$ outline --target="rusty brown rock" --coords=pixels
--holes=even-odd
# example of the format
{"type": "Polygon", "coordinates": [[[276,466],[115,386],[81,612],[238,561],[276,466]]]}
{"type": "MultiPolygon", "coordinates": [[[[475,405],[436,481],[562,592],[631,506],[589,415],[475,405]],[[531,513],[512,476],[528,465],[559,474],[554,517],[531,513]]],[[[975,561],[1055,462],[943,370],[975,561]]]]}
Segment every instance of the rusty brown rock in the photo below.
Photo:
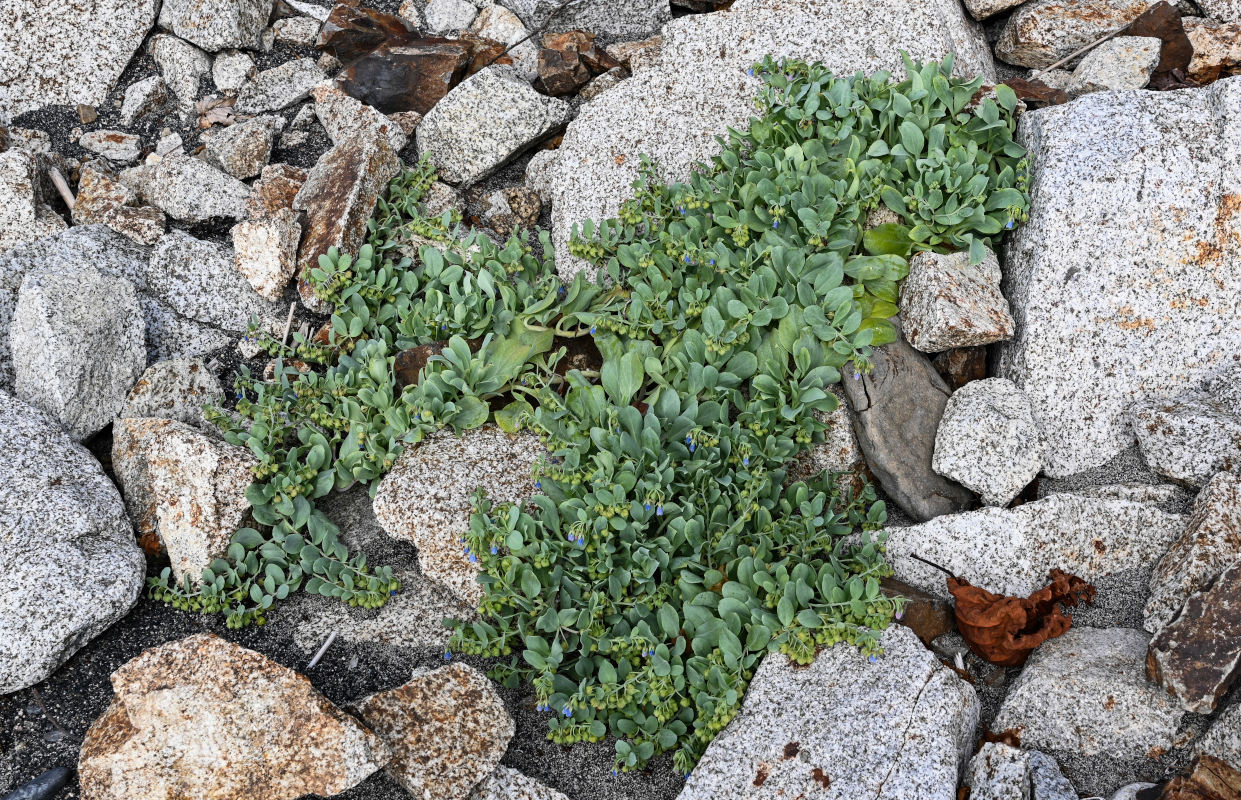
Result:
{"type": "Polygon", "coordinates": [[[99,160],[83,165],[79,172],[78,192],[72,214],[74,225],[104,224],[121,234],[141,244],[152,245],[163,235],[166,227],[166,217],[161,210],[152,206],[136,207],[136,194],[118,181],[108,166],[99,160]]]}
{"type": "Polygon", "coordinates": [[[259,218],[274,215],[283,210],[291,208],[295,197],[307,178],[306,170],[286,164],[271,164],[264,167],[258,180],[253,183],[246,205],[247,214],[251,218],[259,218]]]}
{"type": "Polygon", "coordinates": [[[350,96],[385,113],[412,111],[425,114],[466,76],[475,54],[475,46],[467,41],[436,38],[425,38],[399,44],[385,44],[359,58],[345,68],[338,79],[340,87],[350,96]]]}
{"type": "Polygon", "coordinates": [[[1241,73],[1241,22],[1223,23],[1201,18],[1188,17],[1183,19],[1184,27],[1193,48],[1193,54],[1187,70],[1188,77],[1196,82],[1205,84],[1226,76],[1241,73]]]}
{"type": "Polygon", "coordinates": [[[505,238],[518,229],[530,229],[537,225],[542,208],[542,203],[537,193],[527,187],[512,187],[487,194],[481,201],[483,211],[477,222],[494,231],[505,238]]]}
{"type": "Polygon", "coordinates": [[[243,275],[258,294],[270,300],[280,300],[288,282],[296,270],[298,248],[301,236],[301,227],[298,212],[285,208],[270,216],[242,221],[231,229],[236,269],[243,275]]]}
{"type": "Polygon", "coordinates": [[[447,345],[443,342],[434,342],[401,351],[394,358],[394,373],[399,387],[404,388],[418,383],[422,371],[431,357],[441,354],[447,345]]]}
{"type": "Polygon", "coordinates": [[[386,137],[373,129],[365,134],[348,139],[335,146],[321,157],[296,195],[293,208],[307,212],[303,237],[298,256],[299,288],[304,302],[314,311],[325,307],[305,281],[308,271],[318,265],[318,257],[334,246],[344,253],[355,253],[365,237],[368,222],[380,193],[401,168],[401,161],[393,151],[386,137]]]}
{"type": "Polygon", "coordinates": [[[403,18],[364,7],[341,3],[333,8],[320,30],[316,45],[321,50],[333,56],[343,63],[348,63],[370,52],[385,43],[393,44],[412,41],[418,38],[418,31],[412,23],[403,18]]]}
{"type": "Polygon", "coordinates": [[[887,597],[906,597],[909,601],[897,622],[911,629],[928,648],[932,641],[942,635],[957,630],[952,602],[944,598],[924,591],[893,577],[880,580],[880,591],[887,597]]]}
{"type": "Polygon", "coordinates": [[[1022,5],[1008,18],[995,47],[996,56],[1009,63],[1034,68],[1045,68],[1102,37],[1132,22],[1152,4],[1149,0],[1033,0],[1022,5]]]}
{"type": "Polygon", "coordinates": [[[986,361],[987,357],[985,346],[954,348],[938,353],[933,360],[935,368],[951,389],[955,391],[971,381],[985,379],[987,375],[986,361]]]}
{"type": "Polygon", "coordinates": [[[575,49],[556,49],[545,47],[539,51],[537,64],[538,76],[536,87],[546,94],[553,96],[573,95],[590,80],[591,74],[575,49]]]}
{"type": "Polygon", "coordinates": [[[1235,800],[1241,796],[1241,769],[1212,756],[1204,755],[1194,761],[1189,775],[1179,776],[1166,784],[1160,792],[1153,796],[1158,800],[1235,800]]]}
{"type": "Polygon", "coordinates": [[[431,671],[418,672],[408,684],[369,696],[356,704],[359,715],[388,745],[394,756],[385,771],[415,797],[427,800],[464,800],[496,767],[515,731],[515,726],[493,685],[483,673],[465,664],[453,664],[431,671]]]}
{"type": "Polygon", "coordinates": [[[1159,631],[1151,641],[1146,662],[1148,679],[1160,684],[1189,711],[1206,714],[1213,710],[1241,672],[1241,559],[1219,574],[1213,584],[1189,596],[1177,617],[1159,631]]]}
{"type": "Polygon", "coordinates": [[[177,798],[181,800],[288,800],[308,794],[330,797],[356,785],[390,760],[390,752],[380,738],[317,693],[306,678],[260,654],[209,634],[199,634],[144,651],[114,672],[110,679],[116,696],[102,716],[88,729],[78,760],[82,800],[134,800],[138,798],[177,798]]]}

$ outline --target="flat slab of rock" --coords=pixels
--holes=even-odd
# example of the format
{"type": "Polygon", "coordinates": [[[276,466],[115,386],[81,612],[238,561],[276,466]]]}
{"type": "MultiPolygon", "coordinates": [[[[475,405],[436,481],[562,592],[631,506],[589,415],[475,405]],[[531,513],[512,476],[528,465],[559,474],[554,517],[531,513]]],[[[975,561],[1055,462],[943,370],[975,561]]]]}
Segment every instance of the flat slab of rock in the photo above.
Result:
{"type": "Polygon", "coordinates": [[[255,114],[279,110],[307,98],[314,86],[323,81],[326,75],[312,58],[300,58],[285,62],[275,67],[258,73],[238,91],[235,112],[242,114],[255,114]]]}
{"type": "Polygon", "coordinates": [[[172,419],[193,426],[204,427],[209,426],[203,414],[203,406],[219,404],[223,397],[223,389],[218,379],[201,359],[173,359],[156,363],[146,370],[132,388],[120,413],[121,417],[148,417],[172,419]]]}
{"type": "Polygon", "coordinates": [[[469,796],[468,800],[569,800],[565,795],[533,779],[514,769],[500,765],[492,773],[476,786],[469,796]]]}
{"type": "Polygon", "coordinates": [[[872,371],[856,380],[846,376],[842,383],[851,411],[855,432],[868,465],[882,487],[895,503],[916,519],[925,520],[959,511],[971,505],[974,499],[968,490],[936,473],[932,467],[936,433],[951,392],[928,358],[900,339],[874,350],[872,371]]]}
{"type": "Polygon", "coordinates": [[[236,267],[258,294],[267,299],[277,301],[283,297],[284,289],[297,270],[298,249],[302,231],[297,212],[287,208],[270,216],[242,221],[231,229],[236,267]]]}
{"type": "Polygon", "coordinates": [[[1241,764],[1241,703],[1233,703],[1219,715],[1196,745],[1195,755],[1211,755],[1239,768],[1241,764]]]}
{"type": "Polygon", "coordinates": [[[1056,494],[1009,509],[991,507],[935,519],[919,525],[888,529],[887,554],[898,578],[925,590],[941,594],[946,593],[944,574],[909,557],[915,553],[994,593],[1025,596],[1046,585],[1048,572],[1055,567],[1090,581],[1143,564],[1154,563],[1181,533],[1186,519],[1180,515],[1167,513],[1149,504],[1116,499],[1056,494]]]}
{"type": "Polygon", "coordinates": [[[190,800],[290,800],[308,794],[331,796],[354,786],[388,762],[390,754],[383,742],[354,718],[332,705],[302,676],[260,654],[228,642],[212,634],[199,634],[144,651],[114,672],[111,679],[115,697],[106,712],[88,729],[79,758],[78,771],[83,797],[92,800],[131,800],[138,797],[181,797],[190,800]]]}
{"type": "Polygon", "coordinates": [[[1053,756],[1059,751],[1076,757],[1059,760],[1067,776],[1080,792],[1105,791],[1097,786],[1097,770],[1115,760],[1139,759],[1158,749],[1171,749],[1182,714],[1174,699],[1146,679],[1144,664],[1148,638],[1144,632],[1130,629],[1074,627],[1065,633],[1038,646],[1011,687],[991,727],[994,731],[1016,730],[1024,747],[1036,748],[1053,756]]]}
{"type": "Polygon", "coordinates": [[[1054,760],[1037,751],[1022,750],[997,742],[986,742],[971,760],[965,772],[964,784],[970,787],[970,800],[1077,800],[1078,796],[1054,760]]]}
{"type": "Polygon", "coordinates": [[[0,30],[5,31],[6,53],[0,72],[0,113],[14,116],[50,105],[101,105],[156,19],[157,0],[88,0],[76,4],[71,13],[57,0],[25,0],[21,2],[5,2],[0,8],[0,30]]]}
{"type": "Polygon", "coordinates": [[[515,11],[530,28],[546,25],[550,31],[582,30],[619,39],[639,39],[658,32],[671,17],[670,0],[636,0],[624,3],[610,2],[588,2],[569,7],[552,17],[550,13],[560,5],[559,0],[503,0],[502,4],[515,11]]]}
{"type": "Polygon", "coordinates": [[[145,322],[134,284],[125,278],[107,274],[86,264],[75,269],[47,270],[26,275],[22,281],[8,338],[13,362],[15,395],[53,415],[75,439],[82,441],[106,427],[121,408],[130,389],[146,367],[145,322]]]}
{"type": "Polygon", "coordinates": [[[465,80],[451,91],[426,114],[415,133],[419,156],[431,156],[441,179],[454,184],[472,184],[488,176],[513,157],[564,122],[570,108],[565,101],[539,94],[510,67],[496,65],[484,69],[465,80]]]}
{"type": "Polygon", "coordinates": [[[1193,508],[1184,532],[1172,545],[1156,566],[1150,578],[1151,596],[1146,606],[1144,628],[1155,634],[1176,615],[1190,595],[1206,587],[1231,564],[1241,559],[1241,478],[1230,472],[1220,472],[1208,483],[1195,499],[1193,508]]]}
{"type": "Polygon", "coordinates": [[[1000,290],[1001,270],[995,254],[987,248],[984,260],[976,265],[970,265],[968,252],[941,254],[926,251],[916,254],[910,261],[910,272],[900,287],[900,306],[902,329],[907,340],[914,348],[926,353],[935,353],[954,348],[979,346],[1010,339],[1014,331],[1008,304],[1000,290]]]}
{"type": "Polygon", "coordinates": [[[545,450],[536,436],[510,434],[490,425],[457,436],[451,431],[442,431],[405,450],[381,483],[373,503],[376,519],[391,536],[411,541],[418,549],[419,563],[427,576],[444,584],[469,605],[476,607],[484,594],[476,580],[479,569],[463,551],[460,539],[469,528],[472,493],[482,486],[492,503],[520,503],[537,492],[531,470],[545,450]]]}
{"type": "Polygon", "coordinates": [[[137,188],[139,195],[144,201],[161,209],[171,218],[188,223],[199,223],[219,219],[241,219],[245,213],[245,201],[249,193],[248,187],[239,180],[202,160],[182,155],[169,155],[150,168],[143,181],[137,188]]]}
{"type": "Polygon", "coordinates": [[[1228,78],[1205,88],[1174,92],[1095,93],[1065,105],[1036,110],[1021,116],[1018,139],[1031,151],[1033,181],[1030,219],[1014,232],[1005,250],[1005,291],[1018,327],[1015,339],[1000,346],[999,376],[1011,379],[1029,394],[1040,426],[1051,444],[1044,470],[1049,477],[1064,477],[1107,462],[1131,444],[1134,437],[1125,412],[1137,401],[1180,395],[1223,366],[1241,347],[1241,317],[1231,312],[1230,299],[1241,295],[1241,274],[1232,268],[1241,252],[1241,78],[1228,78]]]}
{"type": "Polygon", "coordinates": [[[1103,43],[1083,57],[1066,89],[1071,98],[1097,91],[1136,89],[1145,87],[1159,62],[1162,44],[1161,40],[1152,37],[1120,36],[1103,43]]]}
{"type": "Polygon", "coordinates": [[[544,199],[552,204],[552,230],[558,270],[566,279],[589,265],[566,252],[573,224],[614,217],[622,202],[633,195],[632,183],[638,176],[640,154],[647,154],[669,180],[684,180],[694,162],[706,162],[720,149],[714,137],[726,135],[728,127],[743,127],[753,113],[760,82],[746,71],[769,54],[822,62],[837,74],[868,73],[886,69],[903,76],[902,49],[916,60],[939,59],[952,52],[959,73],[994,76],[994,62],[978,25],[969,19],[957,0],[930,0],[914,4],[901,0],[867,2],[830,0],[737,0],[727,13],[687,15],[665,25],[660,60],[589,102],[568,127],[554,167],[549,171],[544,199]],[[901,19],[900,26],[875,26],[875,19],[901,19]]]}
{"type": "Polygon", "coordinates": [[[1146,663],[1148,677],[1163,686],[1186,710],[1204,714],[1212,712],[1241,672],[1241,556],[1237,561],[1218,575],[1213,583],[1190,595],[1175,618],[1161,628],[1151,641],[1146,663]]]}
{"type": "Polygon", "coordinates": [[[1145,0],[1034,0],[1021,6],[1007,20],[996,44],[996,56],[1008,63],[1035,68],[1046,67],[1133,21],[1151,5],[1145,0]]]}
{"type": "Polygon", "coordinates": [[[259,49],[261,45],[261,34],[272,12],[273,0],[166,0],[167,9],[161,12],[161,24],[166,17],[173,32],[178,36],[212,53],[227,48],[259,49]]]}
{"type": "Polygon", "coordinates": [[[1202,486],[1218,472],[1241,466],[1241,413],[1205,391],[1170,400],[1156,399],[1137,403],[1129,411],[1128,416],[1143,456],[1152,470],[1164,477],[1192,487],[1202,486]]]}
{"type": "Polygon", "coordinates": [[[233,177],[242,179],[258,176],[267,163],[276,138],[285,126],[284,118],[273,115],[264,115],[222,128],[213,128],[203,134],[206,155],[209,161],[233,177]]]}
{"type": "Polygon", "coordinates": [[[52,417],[0,390],[0,476],[4,491],[0,495],[0,694],[12,693],[43,681],[78,650],[124,616],[137,601],[144,584],[146,565],[118,491],[88,450],[74,443],[52,417]]]}
{"type": "Polygon", "coordinates": [[[971,382],[960,388],[949,398],[937,430],[932,466],[936,472],[978,493],[988,505],[1006,506],[1036,477],[1042,466],[1046,444],[1034,420],[1030,400],[1012,382],[1002,378],[991,378],[971,382]]]}
{"type": "Polygon", "coordinates": [[[368,696],[356,704],[357,713],[388,745],[394,756],[386,768],[388,774],[414,796],[439,800],[465,800],[475,786],[488,777],[503,755],[515,731],[515,724],[505,708],[493,684],[483,673],[465,664],[452,664],[432,671],[426,670],[416,673],[411,681],[397,688],[368,696]]]}
{"type": "Polygon", "coordinates": [[[810,666],[796,669],[784,655],[768,654],[754,673],[739,713],[712,742],[690,776],[677,800],[757,800],[768,798],[882,800],[955,800],[959,773],[973,746],[980,706],[974,690],[926,650],[910,630],[896,625],[884,632],[881,642],[885,653],[873,664],[855,648],[842,644],[822,651],[810,666]]]}

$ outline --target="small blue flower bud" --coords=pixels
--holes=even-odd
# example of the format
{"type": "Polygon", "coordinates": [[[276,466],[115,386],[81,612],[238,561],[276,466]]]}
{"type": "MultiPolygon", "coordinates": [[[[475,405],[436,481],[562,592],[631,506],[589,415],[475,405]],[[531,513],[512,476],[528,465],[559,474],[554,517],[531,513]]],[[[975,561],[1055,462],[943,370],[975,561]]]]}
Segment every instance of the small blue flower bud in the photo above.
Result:
{"type": "Polygon", "coordinates": [[[596,333],[596,326],[592,325],[590,329],[590,334],[593,335],[596,333]]]}
{"type": "Polygon", "coordinates": [[[645,502],[645,508],[646,512],[651,510],[651,505],[648,501],[646,504],[645,502]]]}
{"type": "Polygon", "coordinates": [[[690,264],[690,257],[687,253],[684,257],[684,262],[688,264],[689,262],[690,264]]]}
{"type": "Polygon", "coordinates": [[[498,553],[498,549],[496,546],[492,546],[490,550],[490,552],[494,555],[498,553]]]}
{"type": "Polygon", "coordinates": [[[779,224],[779,220],[773,220],[773,224],[772,225],[773,229],[774,229],[778,228],[779,224]]]}
{"type": "Polygon", "coordinates": [[[747,70],[748,74],[748,75],[752,76],[754,75],[754,71],[752,67],[747,70]]]}
{"type": "Polygon", "coordinates": [[[861,376],[860,372],[854,371],[856,372],[853,374],[853,378],[856,382],[856,380],[860,380],[861,376]]]}
{"type": "Polygon", "coordinates": [[[903,616],[903,612],[901,611],[897,611],[894,616],[896,620],[901,620],[903,616]]]}
{"type": "Polygon", "coordinates": [[[659,505],[656,510],[656,515],[658,516],[662,516],[664,512],[663,509],[662,505],[659,505]]]}
{"type": "Polygon", "coordinates": [[[874,655],[870,655],[868,659],[869,663],[876,663],[878,659],[878,657],[874,655]]]}
{"type": "Polygon", "coordinates": [[[472,563],[476,563],[477,559],[476,555],[472,554],[469,557],[469,561],[472,563]]]}
{"type": "Polygon", "coordinates": [[[748,456],[744,458],[743,459],[743,465],[745,466],[749,466],[749,464],[750,460],[748,456]]]}
{"type": "Polygon", "coordinates": [[[692,442],[689,446],[689,452],[693,453],[695,451],[696,447],[692,442]]]}
{"type": "Polygon", "coordinates": [[[451,660],[451,652],[446,650],[444,653],[444,660],[451,660]]]}
{"type": "Polygon", "coordinates": [[[1006,226],[1006,230],[1007,229],[1011,230],[1014,226],[1014,221],[1015,220],[1011,219],[1007,222],[1006,226]]]}
{"type": "Polygon", "coordinates": [[[541,489],[542,485],[540,479],[538,482],[537,480],[535,485],[536,489],[541,489]]]}
{"type": "Polygon", "coordinates": [[[715,259],[710,259],[709,261],[709,265],[714,266],[716,262],[715,263],[715,259]]]}
{"type": "Polygon", "coordinates": [[[617,776],[618,775],[618,771],[615,769],[613,769],[612,772],[613,776],[617,776]]]}

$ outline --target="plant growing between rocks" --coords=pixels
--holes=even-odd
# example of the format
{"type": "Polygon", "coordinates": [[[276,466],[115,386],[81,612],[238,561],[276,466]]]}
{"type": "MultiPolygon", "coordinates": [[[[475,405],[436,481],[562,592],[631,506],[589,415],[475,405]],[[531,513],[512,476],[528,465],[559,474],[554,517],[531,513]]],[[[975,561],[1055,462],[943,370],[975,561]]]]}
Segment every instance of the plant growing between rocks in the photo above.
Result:
{"type": "Polygon", "coordinates": [[[481,621],[454,624],[453,650],[512,659],[493,673],[508,684],[529,681],[559,743],[617,737],[617,769],[631,769],[670,749],[677,769],[688,772],[735,712],[760,657],[772,650],[809,664],[818,648],[845,640],[877,658],[878,636],[904,604],[880,595],[878,580],[889,573],[881,541],[870,538],[887,517],[874,492],[826,474],[786,485],[788,463],[825,434],[819,415],[838,405],[829,385],[867,370],[871,348],[893,340],[898,287],[915,250],[969,250],[973,260],[1026,215],[1025,153],[1012,139],[1015,96],[1003,85],[981,101],[981,81],[952,78],[951,63],[907,64],[908,78],[895,84],[886,73],[837,78],[820,66],[767,60],[754,68],[765,82],[748,132],[731,131],[719,155],[683,183],[664,184],[649,163],[617,219],[583,226],[570,250],[598,266],[597,279],[580,272],[567,285],[556,276],[546,232],[539,256],[524,232],[499,245],[480,233],[462,236],[452,213],[429,219],[420,202],[435,175],[425,162],[395,179],[372,220],[369,241],[356,255],[328,253],[308,281],[334,309],[329,336],[263,344],[280,361],[274,381],[238,374],[236,413],[211,411],[229,441],[249,447],[260,460],[248,496],[258,528],[244,528],[198,581],[171,584],[167,570],[152,582],[152,595],[189,610],[226,613],[230,627],[262,622],[274,603],[300,587],[365,607],[381,606],[397,586],[390,573],[349,552],[313,500],[362,480],[374,488],[404,448],[445,425],[459,432],[488,423],[539,434],[550,453],[537,468],[541,493],[525,505],[492,504],[480,491],[461,554],[481,568],[481,621]],[[442,346],[413,379],[398,375],[398,354],[436,342],[442,346]],[[570,341],[587,336],[599,350],[598,369],[567,368],[570,341]],[[866,214],[884,206],[901,220],[865,231],[866,214]],[[321,367],[301,374],[292,359],[321,367]]]}

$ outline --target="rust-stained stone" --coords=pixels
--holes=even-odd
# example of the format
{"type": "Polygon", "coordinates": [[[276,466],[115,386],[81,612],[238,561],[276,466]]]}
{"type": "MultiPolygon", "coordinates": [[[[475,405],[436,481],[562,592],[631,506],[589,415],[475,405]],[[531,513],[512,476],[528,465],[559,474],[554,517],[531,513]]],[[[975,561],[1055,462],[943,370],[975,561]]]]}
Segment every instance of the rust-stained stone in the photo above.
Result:
{"type": "Polygon", "coordinates": [[[545,450],[537,437],[531,434],[511,435],[491,425],[468,431],[460,437],[447,430],[431,435],[416,445],[407,447],[383,480],[373,502],[376,519],[390,536],[411,541],[416,546],[423,573],[446,586],[469,604],[476,606],[482,597],[482,588],[477,582],[478,566],[470,561],[459,540],[469,528],[472,495],[476,488],[483,487],[492,503],[524,501],[538,492],[531,470],[545,450]]]}
{"type": "Polygon", "coordinates": [[[1188,775],[1177,777],[1165,785],[1156,796],[1157,800],[1235,800],[1241,796],[1241,768],[1214,757],[1205,755],[1195,760],[1188,775]]]}
{"type": "Polygon", "coordinates": [[[343,253],[356,252],[367,230],[367,224],[380,193],[401,168],[401,163],[385,136],[372,129],[336,145],[319,159],[295,197],[293,207],[306,213],[303,237],[298,258],[299,290],[306,305],[314,311],[325,307],[305,281],[308,271],[317,265],[319,257],[335,246],[343,253]]]}
{"type": "Polygon", "coordinates": [[[331,796],[352,788],[389,761],[390,752],[381,739],[319,694],[304,677],[262,655],[209,634],[199,634],[147,650],[118,669],[110,678],[116,695],[109,707],[87,732],[78,761],[82,800],[288,800],[305,795],[331,796]]]}
{"type": "Polygon", "coordinates": [[[280,300],[288,282],[296,270],[298,247],[301,236],[301,227],[298,213],[287,208],[267,217],[245,220],[231,229],[236,267],[259,295],[271,300],[280,300]]]}
{"type": "Polygon", "coordinates": [[[348,63],[370,52],[385,43],[396,44],[418,39],[418,30],[409,20],[368,8],[341,3],[335,6],[320,29],[316,46],[344,63],[348,63]]]}
{"type": "MultiPolygon", "coordinates": [[[[1033,0],[1022,5],[1008,18],[995,46],[995,56],[1009,63],[1034,68],[1045,68],[1100,38],[1129,24],[1152,5],[1151,0],[1033,0]]],[[[1068,63],[1072,67],[1077,60],[1068,63]]]]}
{"type": "Polygon", "coordinates": [[[1206,714],[1213,710],[1241,671],[1241,559],[1218,575],[1213,584],[1192,595],[1187,599],[1178,616],[1160,630],[1151,641],[1146,662],[1148,678],[1162,685],[1189,711],[1206,714]]]}
{"type": "Polygon", "coordinates": [[[953,348],[937,353],[933,360],[935,368],[951,389],[955,391],[971,381],[987,378],[986,348],[982,346],[974,347],[953,348]]]}
{"type": "Polygon", "coordinates": [[[594,36],[584,31],[569,31],[544,35],[542,42],[543,46],[538,55],[538,84],[545,93],[555,96],[571,94],[577,91],[594,76],[620,66],[620,62],[596,45],[594,36]]]}
{"type": "Polygon", "coordinates": [[[282,210],[291,208],[295,197],[307,178],[306,170],[286,164],[269,164],[263,168],[259,178],[253,184],[245,206],[249,218],[258,218],[275,215],[282,210]]]}
{"type": "Polygon", "coordinates": [[[941,635],[957,630],[952,601],[939,596],[929,593],[893,577],[888,577],[880,580],[880,590],[886,597],[903,597],[909,601],[897,623],[911,629],[925,645],[930,646],[932,641],[941,635]]]}
{"type": "Polygon", "coordinates": [[[1234,74],[1241,73],[1241,22],[1224,23],[1198,17],[1185,17],[1182,22],[1193,49],[1193,55],[1186,74],[1190,79],[1203,84],[1234,74]]]}
{"type": "Polygon", "coordinates": [[[515,725],[489,679],[477,669],[464,664],[453,664],[434,670],[417,673],[408,684],[369,696],[356,704],[358,714],[387,744],[394,756],[385,771],[420,800],[464,800],[496,767],[515,731],[515,725]]]}
{"type": "Polygon", "coordinates": [[[425,38],[398,44],[385,44],[348,65],[338,79],[340,87],[349,95],[383,113],[414,111],[424,115],[466,76],[476,51],[474,45],[467,41],[438,38],[425,38]]]}
{"type": "Polygon", "coordinates": [[[1150,580],[1151,596],[1145,608],[1145,628],[1153,634],[1173,619],[1189,595],[1206,587],[1229,565],[1241,559],[1241,477],[1231,472],[1220,472],[1211,479],[1195,499],[1192,513],[1182,535],[1169,549],[1153,570],[1150,580]]]}

